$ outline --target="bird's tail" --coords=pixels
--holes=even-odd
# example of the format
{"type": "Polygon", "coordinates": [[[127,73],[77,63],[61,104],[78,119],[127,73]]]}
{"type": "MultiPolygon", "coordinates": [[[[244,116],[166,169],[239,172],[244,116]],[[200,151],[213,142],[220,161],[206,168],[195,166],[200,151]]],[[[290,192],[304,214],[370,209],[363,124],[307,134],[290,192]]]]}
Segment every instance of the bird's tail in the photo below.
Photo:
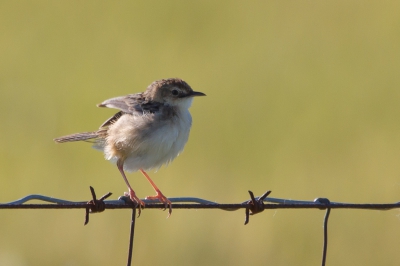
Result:
{"type": "Polygon", "coordinates": [[[77,133],[65,136],[64,136],[54,139],[54,141],[58,143],[70,142],[79,141],[83,141],[98,138],[99,136],[99,132],[83,132],[81,133],[77,133]]]}

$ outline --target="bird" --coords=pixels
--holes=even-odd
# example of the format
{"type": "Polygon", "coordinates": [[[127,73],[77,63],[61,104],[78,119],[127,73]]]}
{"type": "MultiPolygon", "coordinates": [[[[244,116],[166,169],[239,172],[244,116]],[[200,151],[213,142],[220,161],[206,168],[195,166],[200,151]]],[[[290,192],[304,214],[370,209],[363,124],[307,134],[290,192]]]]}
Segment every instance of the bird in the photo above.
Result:
{"type": "Polygon", "coordinates": [[[156,195],[144,198],[151,200],[159,200],[169,211],[168,218],[172,212],[172,205],[170,200],[163,194],[146,172],[153,169],[158,170],[163,164],[167,165],[175,159],[183,150],[188,140],[192,119],[189,109],[192,103],[193,97],[206,96],[204,93],[195,91],[183,80],[179,78],[169,78],[153,81],[144,92],[112,98],[104,101],[96,106],[118,109],[119,111],[103,123],[98,130],[73,134],[55,138],[55,142],[60,143],[82,141],[92,142],[94,148],[103,152],[106,160],[110,161],[116,165],[128,188],[128,193],[125,192],[139,210],[138,214],[140,217],[141,209],[145,207],[145,203],[138,197],[128,181],[125,172],[134,172],[139,171],[144,175],[155,191],[156,195]]]}

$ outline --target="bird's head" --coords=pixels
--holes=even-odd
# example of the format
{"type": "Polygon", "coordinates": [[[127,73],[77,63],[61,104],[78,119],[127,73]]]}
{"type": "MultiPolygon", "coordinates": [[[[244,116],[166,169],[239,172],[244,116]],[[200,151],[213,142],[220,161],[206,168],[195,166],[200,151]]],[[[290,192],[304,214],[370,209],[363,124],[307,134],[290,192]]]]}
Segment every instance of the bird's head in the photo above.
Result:
{"type": "Polygon", "coordinates": [[[184,108],[189,108],[191,104],[193,97],[198,96],[205,96],[205,93],[193,91],[191,87],[187,83],[181,79],[175,78],[168,79],[164,79],[156,81],[149,85],[145,93],[146,100],[161,102],[173,106],[184,108]]]}

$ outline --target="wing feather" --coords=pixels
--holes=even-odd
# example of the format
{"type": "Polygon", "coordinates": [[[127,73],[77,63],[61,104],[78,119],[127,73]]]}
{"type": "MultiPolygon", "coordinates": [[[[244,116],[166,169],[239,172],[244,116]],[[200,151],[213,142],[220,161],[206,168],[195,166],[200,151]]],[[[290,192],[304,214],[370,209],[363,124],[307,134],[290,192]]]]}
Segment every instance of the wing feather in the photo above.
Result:
{"type": "Polygon", "coordinates": [[[111,108],[118,109],[125,113],[133,114],[137,112],[141,114],[146,113],[154,113],[160,110],[160,109],[163,104],[159,102],[153,101],[149,101],[144,97],[143,93],[138,93],[136,94],[132,94],[125,96],[117,97],[106,100],[100,104],[96,105],[99,107],[106,107],[111,108]]]}

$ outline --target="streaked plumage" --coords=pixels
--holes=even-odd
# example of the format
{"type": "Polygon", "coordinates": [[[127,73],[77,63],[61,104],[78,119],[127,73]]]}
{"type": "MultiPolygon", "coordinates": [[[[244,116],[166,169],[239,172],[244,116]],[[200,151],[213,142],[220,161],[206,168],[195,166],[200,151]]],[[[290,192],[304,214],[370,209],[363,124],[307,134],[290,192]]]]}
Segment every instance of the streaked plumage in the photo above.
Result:
{"type": "Polygon", "coordinates": [[[146,92],[108,99],[97,106],[117,109],[121,110],[103,123],[97,131],[78,133],[54,139],[58,143],[90,140],[94,142],[94,147],[104,152],[106,159],[116,163],[124,179],[128,186],[131,199],[144,207],[144,202],[137,198],[125,176],[124,171],[140,171],[146,176],[158,195],[146,198],[152,199],[156,198],[167,205],[171,206],[170,202],[158,189],[145,172],[144,170],[157,169],[164,164],[171,162],[183,149],[188,139],[192,119],[188,109],[191,105],[193,96],[204,96],[205,94],[198,92],[194,92],[186,82],[180,79],[174,78],[155,81],[148,86],[146,92]]]}

